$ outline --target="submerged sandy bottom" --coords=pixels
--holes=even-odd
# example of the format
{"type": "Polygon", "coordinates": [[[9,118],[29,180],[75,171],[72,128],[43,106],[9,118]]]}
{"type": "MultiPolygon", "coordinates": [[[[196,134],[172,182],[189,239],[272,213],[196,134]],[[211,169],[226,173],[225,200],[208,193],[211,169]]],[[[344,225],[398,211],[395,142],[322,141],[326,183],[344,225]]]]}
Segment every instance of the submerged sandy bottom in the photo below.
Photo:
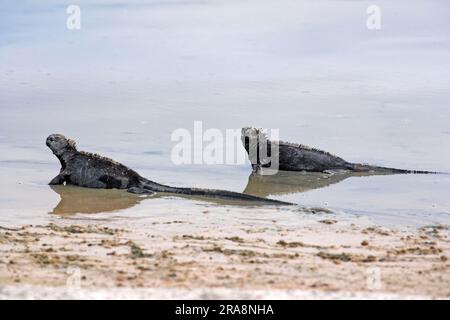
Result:
{"type": "Polygon", "coordinates": [[[0,228],[0,298],[113,298],[248,298],[409,298],[413,297],[450,298],[450,264],[448,260],[450,253],[450,226],[438,225],[404,230],[381,228],[365,220],[352,218],[336,220],[336,215],[327,211],[312,210],[285,211],[281,209],[240,208],[242,214],[248,213],[245,219],[226,214],[228,209],[221,207],[211,207],[197,213],[198,219],[172,220],[169,211],[165,219],[158,215],[146,218],[145,223],[135,220],[124,228],[119,221],[86,218],[79,216],[75,219],[61,219],[45,225],[30,225],[16,228],[0,228]],[[295,225],[282,217],[298,215],[295,225]],[[274,216],[277,211],[280,218],[266,219],[266,215],[274,216]]]}

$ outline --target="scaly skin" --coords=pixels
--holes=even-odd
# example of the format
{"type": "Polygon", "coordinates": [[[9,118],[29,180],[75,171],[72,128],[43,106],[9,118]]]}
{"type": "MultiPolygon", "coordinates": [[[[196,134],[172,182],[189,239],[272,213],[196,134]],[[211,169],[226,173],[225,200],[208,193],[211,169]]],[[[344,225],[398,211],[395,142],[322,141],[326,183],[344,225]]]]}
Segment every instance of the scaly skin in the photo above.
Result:
{"type": "Polygon", "coordinates": [[[197,196],[201,196],[233,200],[248,201],[264,204],[286,205],[290,205],[290,203],[233,192],[221,190],[194,188],[185,188],[173,187],[156,183],[141,176],[133,170],[111,159],[94,154],[77,150],[75,142],[59,134],[52,134],[46,139],[46,144],[60,161],[61,165],[60,173],[49,183],[50,185],[69,184],[87,188],[124,189],[132,193],[142,194],[158,192],[197,196]]]}
{"type": "Polygon", "coordinates": [[[259,145],[267,144],[267,157],[260,155],[258,151],[251,160],[253,171],[258,172],[265,167],[269,167],[271,154],[272,144],[277,144],[278,148],[278,169],[284,171],[326,172],[333,171],[368,172],[372,172],[390,174],[405,174],[409,173],[424,174],[431,174],[437,172],[419,171],[390,168],[361,164],[351,163],[341,158],[324,151],[299,144],[296,144],[280,141],[273,142],[267,139],[266,135],[262,129],[251,127],[243,127],[241,139],[248,154],[250,150],[259,150],[259,145]]]}

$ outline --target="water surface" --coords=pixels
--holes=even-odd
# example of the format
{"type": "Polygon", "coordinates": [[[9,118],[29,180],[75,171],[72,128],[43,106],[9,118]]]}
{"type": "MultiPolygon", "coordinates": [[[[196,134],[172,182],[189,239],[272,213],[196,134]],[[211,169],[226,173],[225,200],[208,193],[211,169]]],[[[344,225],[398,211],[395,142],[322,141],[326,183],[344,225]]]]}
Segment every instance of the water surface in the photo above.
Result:
{"type": "MultiPolygon", "coordinates": [[[[329,183],[319,176],[302,177],[296,175],[264,181],[249,181],[249,165],[175,165],[170,161],[171,133],[178,128],[193,129],[194,120],[202,120],[205,128],[237,128],[248,125],[280,129],[281,139],[307,144],[335,153],[350,161],[401,168],[450,172],[450,43],[448,18],[450,6],[447,1],[377,1],[382,9],[382,30],[372,32],[366,28],[366,7],[373,3],[366,1],[267,1],[114,1],[77,1],[82,11],[82,28],[78,31],[67,30],[65,9],[72,1],[42,1],[0,2],[0,222],[6,224],[41,222],[86,211],[94,220],[100,212],[121,216],[124,220],[158,211],[177,216],[188,210],[196,212],[212,205],[198,200],[168,198],[138,199],[115,192],[57,191],[46,185],[58,172],[60,165],[43,143],[49,133],[59,132],[77,140],[79,148],[109,156],[135,169],[150,179],[167,184],[247,191],[308,206],[325,206],[343,215],[358,215],[384,224],[419,225],[450,221],[450,175],[416,175],[331,177],[329,183]]],[[[232,207],[232,212],[239,218],[240,207],[232,207]]]]}

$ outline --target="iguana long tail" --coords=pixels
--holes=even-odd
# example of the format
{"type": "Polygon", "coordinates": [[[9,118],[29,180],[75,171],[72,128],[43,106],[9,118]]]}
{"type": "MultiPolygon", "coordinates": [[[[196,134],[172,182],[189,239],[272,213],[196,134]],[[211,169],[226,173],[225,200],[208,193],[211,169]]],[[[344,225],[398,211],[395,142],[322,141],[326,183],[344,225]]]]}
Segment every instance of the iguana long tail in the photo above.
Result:
{"type": "Polygon", "coordinates": [[[293,203],[285,202],[277,200],[264,198],[246,194],[236,192],[221,190],[214,189],[192,188],[173,187],[156,183],[149,180],[143,181],[142,188],[149,191],[178,194],[196,196],[202,196],[212,198],[224,199],[228,200],[249,201],[257,203],[265,204],[278,205],[294,205],[293,203]]]}
{"type": "Polygon", "coordinates": [[[350,164],[352,168],[355,172],[370,172],[370,171],[383,173],[384,172],[388,174],[390,173],[397,174],[442,174],[439,172],[426,171],[418,170],[410,170],[391,168],[387,167],[375,166],[363,164],[350,164]]]}

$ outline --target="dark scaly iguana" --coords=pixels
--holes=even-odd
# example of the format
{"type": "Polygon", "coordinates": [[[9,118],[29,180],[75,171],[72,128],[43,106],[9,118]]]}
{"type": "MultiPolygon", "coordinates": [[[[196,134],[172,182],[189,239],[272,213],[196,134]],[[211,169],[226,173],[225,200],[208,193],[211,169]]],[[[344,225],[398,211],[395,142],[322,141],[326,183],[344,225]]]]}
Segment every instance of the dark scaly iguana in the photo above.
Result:
{"type": "Polygon", "coordinates": [[[290,203],[233,192],[221,190],[194,188],[187,188],[173,187],[157,183],[149,180],[141,176],[136,172],[122,164],[111,159],[94,154],[77,150],[75,142],[60,134],[52,134],[46,139],[46,144],[60,161],[61,165],[60,173],[50,181],[49,185],[56,185],[65,183],[87,188],[126,189],[130,192],[140,194],[159,192],[177,194],[218,198],[243,201],[251,201],[257,203],[284,205],[290,205],[290,203]]]}
{"type": "Polygon", "coordinates": [[[324,151],[303,145],[280,141],[270,141],[264,131],[264,130],[252,127],[243,127],[241,138],[245,149],[249,155],[253,168],[253,172],[258,172],[265,167],[270,167],[272,144],[277,144],[278,150],[278,170],[287,171],[326,172],[340,171],[361,172],[368,172],[386,174],[405,174],[409,173],[422,174],[433,174],[438,172],[420,171],[399,169],[368,165],[369,164],[360,164],[348,162],[341,158],[324,151]],[[259,150],[265,143],[267,151],[260,154],[259,150]],[[252,150],[252,155],[250,156],[249,150],[252,150]],[[262,155],[267,153],[267,157],[262,155]]]}

